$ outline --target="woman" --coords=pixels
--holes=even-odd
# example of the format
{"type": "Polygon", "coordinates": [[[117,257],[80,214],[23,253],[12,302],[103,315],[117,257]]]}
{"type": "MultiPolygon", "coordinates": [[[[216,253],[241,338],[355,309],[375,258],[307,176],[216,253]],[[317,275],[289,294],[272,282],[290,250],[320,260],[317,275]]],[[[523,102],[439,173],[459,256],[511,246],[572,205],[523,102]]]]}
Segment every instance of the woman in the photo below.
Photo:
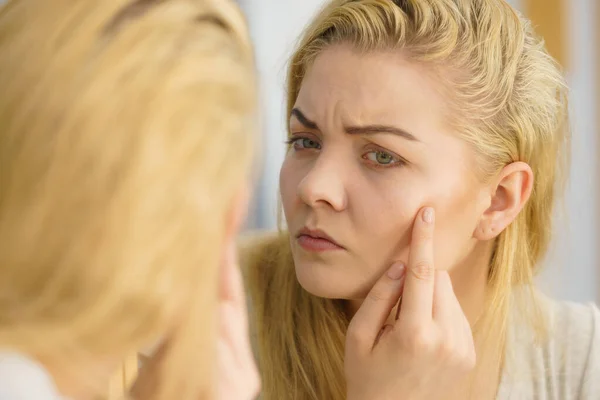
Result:
{"type": "Polygon", "coordinates": [[[259,383],[246,336],[243,292],[232,245],[245,210],[254,135],[255,89],[253,60],[243,17],[230,1],[14,0],[0,9],[0,148],[0,398],[43,400],[104,398],[110,375],[123,358],[164,338],[164,345],[136,384],[134,399],[251,399],[259,383]],[[235,163],[228,157],[235,147],[235,163]]]}
{"type": "Polygon", "coordinates": [[[288,80],[289,149],[280,173],[280,191],[288,230],[249,245],[245,257],[265,399],[587,399],[600,397],[600,314],[595,306],[564,304],[544,298],[533,288],[533,278],[549,244],[553,206],[568,159],[567,89],[562,74],[527,21],[502,0],[337,0],[329,1],[308,26],[291,59],[288,80]]]}

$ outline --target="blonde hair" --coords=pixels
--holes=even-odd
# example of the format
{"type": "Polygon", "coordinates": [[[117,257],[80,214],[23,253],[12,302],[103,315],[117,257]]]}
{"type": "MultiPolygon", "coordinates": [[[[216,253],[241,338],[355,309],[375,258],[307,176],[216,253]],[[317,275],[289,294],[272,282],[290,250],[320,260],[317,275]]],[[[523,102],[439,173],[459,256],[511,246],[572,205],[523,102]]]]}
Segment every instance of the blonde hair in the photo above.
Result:
{"type": "MultiPolygon", "coordinates": [[[[456,116],[448,122],[474,148],[481,179],[485,181],[511,162],[522,161],[529,164],[535,176],[533,192],[529,201],[513,223],[498,236],[490,263],[489,284],[489,301],[484,322],[477,323],[505,337],[510,299],[516,285],[531,288],[536,268],[549,244],[555,194],[568,164],[567,89],[560,68],[544,48],[544,43],[534,32],[530,22],[518,14],[503,0],[360,0],[332,0],[320,11],[306,29],[291,59],[289,68],[287,112],[289,117],[307,70],[318,55],[332,45],[349,44],[360,52],[383,51],[400,51],[410,61],[422,65],[434,73],[456,116]]],[[[291,396],[297,399],[342,399],[346,397],[343,369],[344,337],[348,322],[339,301],[315,298],[302,289],[296,280],[287,232],[256,246],[248,256],[247,272],[255,319],[265,399],[279,399],[291,396]]],[[[530,306],[534,331],[543,336],[544,324],[541,312],[530,306]]],[[[503,342],[496,345],[502,350],[503,342]]]]}
{"type": "Polygon", "coordinates": [[[171,339],[160,381],[158,399],[196,399],[212,397],[218,273],[224,243],[226,219],[236,197],[247,181],[254,145],[256,95],[253,57],[243,16],[232,2],[220,0],[85,0],[14,0],[0,9],[0,153],[0,346],[68,365],[72,357],[119,357],[136,351],[165,334],[171,339]]]}

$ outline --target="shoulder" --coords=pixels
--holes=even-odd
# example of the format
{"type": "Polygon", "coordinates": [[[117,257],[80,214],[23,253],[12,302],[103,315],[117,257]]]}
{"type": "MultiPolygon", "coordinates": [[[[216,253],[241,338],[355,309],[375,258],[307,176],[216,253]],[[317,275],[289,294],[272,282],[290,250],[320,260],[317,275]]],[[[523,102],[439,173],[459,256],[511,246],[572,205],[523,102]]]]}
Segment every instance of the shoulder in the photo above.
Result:
{"type": "Polygon", "coordinates": [[[565,359],[565,363],[570,363],[574,366],[584,367],[589,366],[588,362],[594,351],[600,351],[600,312],[597,306],[592,303],[585,304],[569,302],[549,300],[544,300],[544,304],[548,317],[548,340],[546,344],[549,350],[564,354],[565,359]]]}
{"type": "Polygon", "coordinates": [[[19,400],[23,399],[56,400],[60,399],[53,382],[50,376],[42,366],[34,361],[18,353],[6,352],[0,352],[0,399],[5,400],[19,400]]]}
{"type": "Polygon", "coordinates": [[[555,369],[557,373],[556,378],[566,391],[578,395],[578,398],[600,398],[600,312],[596,304],[580,304],[569,302],[560,302],[552,301],[550,307],[550,336],[548,344],[548,354],[554,354],[554,360],[557,364],[555,369]]]}
{"type": "Polygon", "coordinates": [[[526,323],[515,323],[511,330],[512,340],[509,341],[509,359],[513,362],[507,364],[508,374],[512,376],[513,383],[519,383],[528,394],[537,398],[600,398],[600,312],[597,305],[558,301],[541,296],[538,299],[546,323],[547,335],[540,342],[526,323]]]}
{"type": "Polygon", "coordinates": [[[592,303],[585,304],[560,301],[547,300],[550,319],[549,322],[551,336],[557,339],[559,343],[565,344],[572,343],[572,339],[581,339],[587,347],[593,347],[600,338],[600,333],[598,330],[600,322],[600,312],[597,306],[592,303]]]}

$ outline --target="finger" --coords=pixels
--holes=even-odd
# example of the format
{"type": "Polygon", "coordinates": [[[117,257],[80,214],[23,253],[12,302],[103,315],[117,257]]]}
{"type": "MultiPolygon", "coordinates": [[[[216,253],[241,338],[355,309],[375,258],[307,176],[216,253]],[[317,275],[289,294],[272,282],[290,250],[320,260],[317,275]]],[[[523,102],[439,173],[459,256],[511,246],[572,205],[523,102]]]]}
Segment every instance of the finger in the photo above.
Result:
{"type": "Polygon", "coordinates": [[[476,356],[476,350],[475,343],[473,335],[473,331],[469,322],[465,316],[463,325],[464,333],[464,340],[465,340],[464,344],[466,348],[466,353],[467,361],[468,359],[473,367],[476,362],[477,357],[476,356]]]}
{"type": "Polygon", "coordinates": [[[219,310],[218,315],[220,322],[220,338],[228,343],[235,350],[234,354],[238,358],[238,362],[244,364],[249,357],[253,357],[249,336],[248,317],[242,275],[237,263],[237,250],[235,246],[231,246],[228,250],[223,262],[221,270],[221,292],[219,300],[219,310]]]}
{"type": "Polygon", "coordinates": [[[236,376],[239,373],[236,358],[235,360],[234,353],[229,344],[220,337],[217,342],[217,369],[218,373],[217,398],[221,400],[228,400],[232,398],[228,393],[232,391],[235,393],[236,376]]]}
{"type": "Polygon", "coordinates": [[[394,321],[395,320],[396,322],[399,318],[402,302],[402,297],[401,295],[396,306],[396,309],[394,321]]]}
{"type": "Polygon", "coordinates": [[[383,336],[389,334],[393,329],[393,325],[387,324],[380,330],[374,344],[376,345],[383,336]]]}
{"type": "Polygon", "coordinates": [[[242,274],[238,264],[237,253],[237,247],[232,243],[227,250],[221,270],[221,288],[220,301],[233,303],[238,312],[240,317],[244,324],[247,325],[247,309],[246,298],[242,274]]]}
{"type": "Polygon", "coordinates": [[[435,278],[433,302],[433,318],[440,326],[448,328],[453,325],[462,324],[462,311],[453,290],[451,280],[447,271],[435,271],[435,278]]]}
{"type": "Polygon", "coordinates": [[[436,283],[434,295],[433,318],[440,326],[445,327],[445,330],[453,329],[459,336],[464,337],[472,341],[472,333],[470,324],[454,292],[451,279],[447,271],[436,271],[436,283]]]}
{"type": "Polygon", "coordinates": [[[241,399],[240,394],[243,393],[254,398],[259,390],[260,384],[260,380],[254,357],[252,352],[249,338],[242,328],[238,313],[234,308],[232,304],[226,302],[221,305],[219,309],[220,323],[220,333],[217,341],[219,381],[219,389],[222,390],[223,400],[236,399],[241,399]]]}
{"type": "Polygon", "coordinates": [[[221,296],[223,299],[235,301],[240,301],[240,297],[243,292],[239,290],[243,288],[243,284],[240,269],[239,271],[237,249],[234,243],[228,245],[227,249],[225,251],[221,268],[221,296]]]}
{"type": "Polygon", "coordinates": [[[254,355],[251,344],[248,327],[245,316],[241,314],[240,310],[230,303],[222,303],[219,308],[220,328],[220,337],[227,341],[235,351],[236,356],[241,364],[246,364],[249,362],[254,362],[254,355]]]}
{"type": "Polygon", "coordinates": [[[470,359],[474,362],[476,358],[475,355],[476,350],[475,347],[475,343],[473,333],[473,329],[470,322],[460,306],[460,317],[462,317],[463,337],[464,342],[465,353],[468,359],[470,359]]]}
{"type": "Polygon", "coordinates": [[[401,287],[401,293],[399,298],[396,304],[396,310],[395,314],[394,321],[397,321],[399,318],[400,313],[402,305],[402,296],[404,285],[404,279],[403,279],[401,287]]]}
{"type": "Polygon", "coordinates": [[[220,304],[218,310],[219,310],[220,330],[220,337],[224,338],[234,346],[237,346],[240,341],[239,336],[246,335],[246,328],[243,321],[239,318],[238,311],[232,303],[226,302],[220,304]]]}
{"type": "Polygon", "coordinates": [[[348,329],[347,339],[355,346],[370,351],[377,340],[379,334],[390,314],[400,295],[404,276],[405,267],[403,263],[397,261],[391,267],[375,284],[352,319],[348,329]]]}
{"type": "Polygon", "coordinates": [[[433,315],[434,322],[438,325],[446,340],[452,343],[456,351],[456,356],[463,362],[468,364],[467,360],[474,359],[474,345],[472,333],[470,325],[454,292],[450,277],[447,271],[437,271],[434,296],[433,315]]]}
{"type": "Polygon", "coordinates": [[[427,207],[422,209],[415,220],[412,235],[411,245],[403,292],[402,305],[399,318],[402,322],[417,324],[431,322],[433,313],[433,297],[435,282],[435,270],[433,262],[433,243],[434,221],[434,212],[433,208],[427,207]]]}
{"type": "Polygon", "coordinates": [[[467,360],[472,359],[470,360],[475,360],[475,345],[472,331],[471,326],[469,322],[465,316],[461,321],[462,331],[462,340],[461,342],[463,351],[462,353],[467,360]]]}

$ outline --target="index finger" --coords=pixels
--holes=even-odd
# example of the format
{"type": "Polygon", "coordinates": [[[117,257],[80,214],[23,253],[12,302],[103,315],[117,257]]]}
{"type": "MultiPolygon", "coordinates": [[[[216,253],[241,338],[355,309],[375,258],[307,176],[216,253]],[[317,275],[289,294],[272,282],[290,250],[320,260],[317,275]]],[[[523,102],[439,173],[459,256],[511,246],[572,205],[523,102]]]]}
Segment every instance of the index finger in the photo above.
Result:
{"type": "Polygon", "coordinates": [[[435,213],[432,207],[424,207],[415,220],[412,235],[411,245],[404,286],[402,305],[399,316],[399,321],[418,324],[431,321],[433,317],[433,303],[435,276],[435,268],[433,262],[433,238],[435,218],[435,213]]]}

